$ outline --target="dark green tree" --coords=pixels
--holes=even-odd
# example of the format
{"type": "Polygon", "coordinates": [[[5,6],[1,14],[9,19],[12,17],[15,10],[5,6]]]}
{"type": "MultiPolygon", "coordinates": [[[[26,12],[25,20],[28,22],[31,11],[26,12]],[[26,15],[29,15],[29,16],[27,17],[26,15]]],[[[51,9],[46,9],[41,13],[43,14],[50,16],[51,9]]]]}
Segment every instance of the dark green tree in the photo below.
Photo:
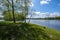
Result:
{"type": "MultiPolygon", "coordinates": [[[[13,18],[12,11],[7,12],[9,11],[5,11],[3,12],[4,20],[7,21],[13,21],[13,18]],[[9,17],[9,15],[10,15],[10,16],[9,17]]],[[[17,21],[24,21],[25,20],[25,16],[24,13],[20,13],[16,12],[14,14],[16,22],[17,21]]]]}

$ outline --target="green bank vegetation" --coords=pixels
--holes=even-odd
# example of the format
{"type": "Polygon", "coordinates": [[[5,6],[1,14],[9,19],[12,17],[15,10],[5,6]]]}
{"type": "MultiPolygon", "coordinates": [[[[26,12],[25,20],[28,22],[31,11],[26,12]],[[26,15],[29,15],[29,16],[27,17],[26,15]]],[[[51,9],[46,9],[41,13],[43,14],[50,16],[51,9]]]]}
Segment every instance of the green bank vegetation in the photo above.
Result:
{"type": "Polygon", "coordinates": [[[42,26],[41,26],[34,24],[29,24],[31,23],[27,24],[29,23],[16,22],[15,24],[11,22],[0,22],[0,40],[60,40],[60,31],[59,31],[52,29],[42,26]]]}

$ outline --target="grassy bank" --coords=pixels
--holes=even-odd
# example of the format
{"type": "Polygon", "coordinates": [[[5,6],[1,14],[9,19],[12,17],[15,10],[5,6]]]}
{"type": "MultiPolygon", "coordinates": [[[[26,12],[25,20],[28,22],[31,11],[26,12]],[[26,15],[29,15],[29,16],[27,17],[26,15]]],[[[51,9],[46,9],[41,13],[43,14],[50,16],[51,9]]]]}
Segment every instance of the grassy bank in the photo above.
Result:
{"type": "Polygon", "coordinates": [[[0,40],[6,40],[4,39],[9,40],[60,40],[60,31],[55,30],[42,26],[34,24],[22,23],[23,22],[15,23],[15,24],[11,22],[0,22],[0,40]]]}

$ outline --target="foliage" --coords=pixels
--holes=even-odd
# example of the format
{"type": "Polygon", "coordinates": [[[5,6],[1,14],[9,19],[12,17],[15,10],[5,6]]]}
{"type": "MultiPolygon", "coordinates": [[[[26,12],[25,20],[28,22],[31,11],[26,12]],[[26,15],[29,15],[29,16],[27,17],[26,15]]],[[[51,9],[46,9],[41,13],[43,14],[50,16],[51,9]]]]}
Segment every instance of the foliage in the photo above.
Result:
{"type": "MultiPolygon", "coordinates": [[[[9,21],[13,21],[13,18],[12,11],[7,12],[9,11],[5,11],[3,12],[4,18],[4,20],[9,21]]],[[[16,21],[20,21],[21,19],[21,21],[25,20],[25,16],[24,13],[21,13],[15,12],[14,16],[16,21]]]]}
{"type": "MultiPolygon", "coordinates": [[[[0,3],[3,5],[4,9],[2,10],[6,9],[9,10],[7,11],[12,10],[12,15],[14,23],[15,23],[15,17],[14,13],[15,15],[14,11],[19,10],[17,11],[22,11],[25,15],[25,23],[26,21],[26,16],[28,15],[29,11],[29,5],[31,4],[31,0],[3,0],[5,1],[0,0],[0,3]]],[[[9,12],[9,14],[10,14],[10,13],[9,12]]]]}

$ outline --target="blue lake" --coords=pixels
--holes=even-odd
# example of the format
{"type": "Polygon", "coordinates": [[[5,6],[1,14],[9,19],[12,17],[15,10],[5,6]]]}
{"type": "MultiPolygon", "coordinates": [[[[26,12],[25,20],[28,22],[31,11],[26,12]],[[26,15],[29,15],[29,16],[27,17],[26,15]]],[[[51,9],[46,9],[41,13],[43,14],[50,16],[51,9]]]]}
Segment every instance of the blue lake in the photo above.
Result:
{"type": "MultiPolygon", "coordinates": [[[[60,30],[60,20],[30,20],[30,23],[36,24],[49,27],[57,30],[60,30]]],[[[28,21],[28,20],[27,19],[27,21],[28,21]]]]}

